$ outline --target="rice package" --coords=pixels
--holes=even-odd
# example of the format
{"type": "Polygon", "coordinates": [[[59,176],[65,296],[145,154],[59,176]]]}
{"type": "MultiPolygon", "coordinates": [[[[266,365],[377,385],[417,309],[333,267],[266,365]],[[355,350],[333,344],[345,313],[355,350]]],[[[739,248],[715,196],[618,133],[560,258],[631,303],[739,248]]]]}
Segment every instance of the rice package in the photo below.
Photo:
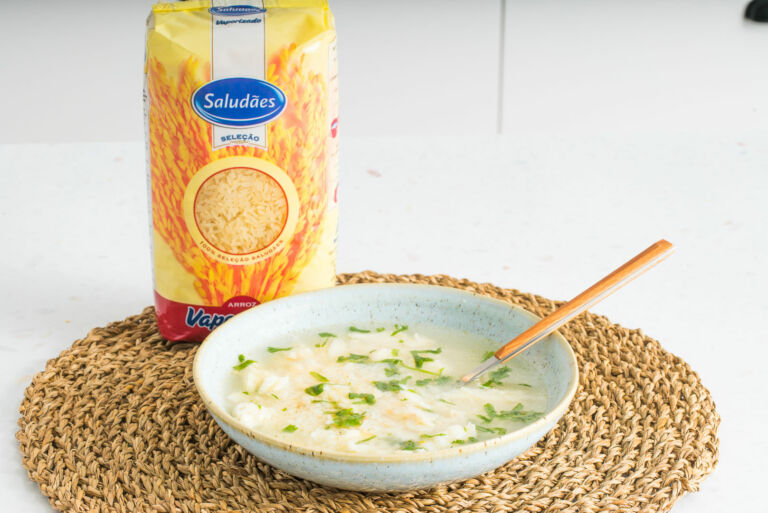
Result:
{"type": "Polygon", "coordinates": [[[169,340],[199,341],[233,315],[260,303],[291,294],[331,286],[335,283],[337,151],[337,68],[334,20],[325,0],[193,0],[155,5],[148,20],[145,71],[145,101],[152,230],[155,303],[160,333],[169,340]]]}

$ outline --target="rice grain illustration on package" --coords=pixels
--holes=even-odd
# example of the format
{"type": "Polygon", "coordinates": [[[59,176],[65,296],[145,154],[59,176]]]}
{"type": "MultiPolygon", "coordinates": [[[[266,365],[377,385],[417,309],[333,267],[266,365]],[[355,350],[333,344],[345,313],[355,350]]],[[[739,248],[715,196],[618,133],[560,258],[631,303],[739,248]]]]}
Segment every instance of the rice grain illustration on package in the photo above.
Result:
{"type": "Polygon", "coordinates": [[[145,97],[156,313],[161,334],[169,340],[199,341],[233,315],[261,303],[290,294],[332,286],[335,282],[337,150],[337,68],[334,20],[325,0],[193,0],[185,2],[155,4],[148,20],[145,72],[145,97]]]}

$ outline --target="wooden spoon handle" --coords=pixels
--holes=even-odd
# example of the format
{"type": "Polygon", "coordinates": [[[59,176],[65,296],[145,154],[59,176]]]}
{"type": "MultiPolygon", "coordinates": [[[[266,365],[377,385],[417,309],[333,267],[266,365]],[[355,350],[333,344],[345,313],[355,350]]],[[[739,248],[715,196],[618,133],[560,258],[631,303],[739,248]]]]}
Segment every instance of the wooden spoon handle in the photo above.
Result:
{"type": "Polygon", "coordinates": [[[517,353],[534,344],[576,316],[589,308],[663,260],[673,252],[674,246],[663,238],[627,262],[540,321],[511,341],[494,352],[497,359],[503,360],[517,353]]]}

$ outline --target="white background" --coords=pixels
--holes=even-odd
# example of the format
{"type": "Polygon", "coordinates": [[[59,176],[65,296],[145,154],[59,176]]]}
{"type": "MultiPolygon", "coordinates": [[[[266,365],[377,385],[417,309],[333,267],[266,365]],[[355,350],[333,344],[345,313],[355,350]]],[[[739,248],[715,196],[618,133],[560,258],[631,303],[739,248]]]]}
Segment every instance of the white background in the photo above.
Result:
{"type": "MultiPolygon", "coordinates": [[[[765,405],[768,229],[768,26],[742,21],[743,2],[703,0],[607,0],[475,1],[338,1],[333,3],[339,31],[342,136],[338,271],[446,273],[561,299],[568,298],[658,238],[665,237],[677,244],[678,254],[594,309],[618,323],[640,328],[689,362],[712,392],[722,417],[720,465],[697,493],[687,496],[673,508],[678,512],[767,511],[760,490],[764,487],[768,409],[765,405]]],[[[0,45],[6,49],[0,73],[0,234],[0,320],[7,334],[0,342],[0,383],[6,392],[0,399],[0,493],[8,511],[51,511],[22,468],[14,436],[22,391],[45,362],[93,327],[137,313],[152,301],[151,291],[140,97],[144,21],[151,1],[50,1],[0,3],[0,45]]]]}

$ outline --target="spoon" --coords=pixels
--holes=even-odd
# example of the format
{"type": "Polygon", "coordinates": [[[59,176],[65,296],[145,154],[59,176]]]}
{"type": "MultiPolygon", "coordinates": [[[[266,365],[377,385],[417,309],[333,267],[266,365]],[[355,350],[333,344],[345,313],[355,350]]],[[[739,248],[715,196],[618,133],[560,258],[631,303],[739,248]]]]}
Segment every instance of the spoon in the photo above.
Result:
{"type": "Polygon", "coordinates": [[[527,330],[497,350],[494,355],[472,371],[461,378],[462,383],[469,383],[492,368],[517,356],[540,341],[576,316],[602,300],[641,274],[650,269],[670,255],[674,251],[674,246],[666,240],[662,239],[649,247],[568,302],[564,304],[549,315],[543,318],[527,330]]]}

